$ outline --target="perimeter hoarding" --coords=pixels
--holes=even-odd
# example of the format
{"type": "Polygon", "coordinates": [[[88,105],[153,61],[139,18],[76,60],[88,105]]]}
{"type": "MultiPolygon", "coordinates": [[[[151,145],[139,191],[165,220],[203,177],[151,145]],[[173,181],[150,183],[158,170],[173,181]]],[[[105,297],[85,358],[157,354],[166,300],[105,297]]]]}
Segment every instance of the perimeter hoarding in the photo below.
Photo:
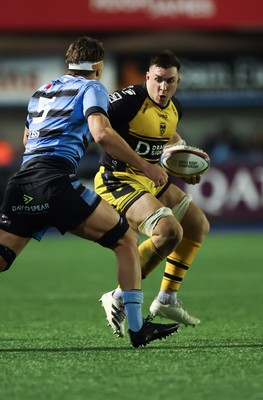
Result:
{"type": "Polygon", "coordinates": [[[37,2],[33,0],[11,0],[1,3],[0,26],[0,31],[78,31],[82,30],[97,31],[141,30],[154,29],[207,29],[213,30],[224,29],[246,29],[263,28],[262,0],[254,0],[237,2],[233,0],[116,0],[76,0],[72,3],[67,3],[63,0],[47,0],[43,2],[37,2]]]}
{"type": "MultiPolygon", "coordinates": [[[[240,163],[212,166],[208,172],[202,176],[201,184],[195,185],[190,185],[186,184],[179,178],[175,178],[175,183],[187,193],[191,194],[194,200],[203,210],[207,216],[211,224],[235,224],[236,226],[243,225],[259,225],[263,227],[263,154],[259,154],[258,162],[251,164],[244,164],[240,163]]],[[[19,165],[11,165],[8,167],[0,167],[0,203],[1,203],[4,189],[7,183],[8,178],[13,174],[19,165]]],[[[88,169],[83,166],[80,171],[80,177],[86,185],[89,182],[93,187],[93,178],[97,170],[97,162],[92,166],[89,161],[88,169]]]]}
{"type": "Polygon", "coordinates": [[[258,162],[245,164],[239,163],[213,166],[207,173],[202,176],[201,184],[195,185],[187,185],[177,178],[175,183],[188,193],[192,195],[194,200],[204,211],[212,223],[227,223],[250,224],[263,224],[263,154],[258,154],[258,162]]]}

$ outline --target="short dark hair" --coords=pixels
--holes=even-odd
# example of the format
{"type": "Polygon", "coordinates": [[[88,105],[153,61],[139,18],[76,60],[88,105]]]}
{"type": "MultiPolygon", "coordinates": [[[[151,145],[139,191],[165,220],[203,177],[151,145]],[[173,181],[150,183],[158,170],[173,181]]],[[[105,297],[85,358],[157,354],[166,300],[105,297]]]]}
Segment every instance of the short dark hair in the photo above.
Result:
{"type": "Polygon", "coordinates": [[[176,67],[179,73],[180,67],[181,66],[180,61],[177,57],[172,51],[168,50],[164,50],[159,53],[150,57],[149,66],[150,67],[154,65],[156,65],[159,67],[167,69],[171,67],[176,67]]]}
{"type": "Polygon", "coordinates": [[[104,59],[104,47],[102,42],[97,39],[86,36],[78,38],[75,42],[71,43],[66,53],[65,59],[66,63],[77,63],[85,61],[98,62],[104,59]]]}

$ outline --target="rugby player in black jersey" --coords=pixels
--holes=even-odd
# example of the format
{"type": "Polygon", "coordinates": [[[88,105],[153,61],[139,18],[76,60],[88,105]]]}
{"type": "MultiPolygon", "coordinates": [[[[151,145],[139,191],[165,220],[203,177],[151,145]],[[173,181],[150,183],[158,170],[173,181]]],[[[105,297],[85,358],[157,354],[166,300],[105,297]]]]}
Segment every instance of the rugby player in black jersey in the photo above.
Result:
{"type": "MultiPolygon", "coordinates": [[[[100,170],[95,177],[95,190],[120,213],[125,215],[131,227],[137,232],[149,236],[139,247],[142,272],[142,277],[146,278],[149,273],[164,260],[166,260],[165,271],[163,276],[159,293],[150,306],[151,315],[170,319],[182,324],[195,326],[200,323],[200,319],[189,314],[183,307],[177,296],[180,286],[202,243],[209,231],[209,223],[203,212],[194,202],[189,194],[185,193],[171,180],[158,187],[145,176],[142,172],[125,162],[118,160],[105,152],[102,157],[100,170]]],[[[177,126],[182,114],[182,106],[179,100],[174,96],[180,80],[180,62],[174,53],[167,49],[150,58],[149,69],[146,75],[146,81],[117,91],[110,95],[110,106],[109,115],[112,126],[129,145],[135,151],[147,161],[153,164],[157,164],[165,146],[175,143],[186,144],[177,131],[177,126]]],[[[101,298],[108,320],[111,321],[110,313],[112,308],[116,308],[121,305],[121,286],[115,290],[105,293],[101,298]]],[[[200,174],[188,178],[186,183],[195,184],[200,182],[200,174]]],[[[124,336],[124,319],[119,325],[119,336],[124,336]]],[[[111,324],[115,331],[116,326],[111,324]]]]}

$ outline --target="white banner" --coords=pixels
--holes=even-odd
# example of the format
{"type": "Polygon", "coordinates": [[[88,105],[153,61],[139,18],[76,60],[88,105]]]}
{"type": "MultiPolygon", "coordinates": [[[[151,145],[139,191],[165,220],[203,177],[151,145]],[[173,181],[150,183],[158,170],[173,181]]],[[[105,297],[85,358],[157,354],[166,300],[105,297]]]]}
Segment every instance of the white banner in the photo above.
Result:
{"type": "MultiPolygon", "coordinates": [[[[0,59],[0,105],[9,106],[22,106],[27,104],[29,99],[32,95],[41,85],[66,73],[67,71],[67,67],[62,58],[56,57],[46,57],[44,58],[38,58],[0,59]]],[[[102,82],[107,87],[108,91],[112,91],[116,89],[116,75],[114,63],[110,60],[106,60],[104,69],[102,82]]]]}
{"type": "Polygon", "coordinates": [[[60,58],[53,58],[19,59],[0,59],[0,104],[5,105],[22,105],[27,104],[28,100],[37,88],[46,82],[61,75],[65,72],[65,66],[60,58]]]}

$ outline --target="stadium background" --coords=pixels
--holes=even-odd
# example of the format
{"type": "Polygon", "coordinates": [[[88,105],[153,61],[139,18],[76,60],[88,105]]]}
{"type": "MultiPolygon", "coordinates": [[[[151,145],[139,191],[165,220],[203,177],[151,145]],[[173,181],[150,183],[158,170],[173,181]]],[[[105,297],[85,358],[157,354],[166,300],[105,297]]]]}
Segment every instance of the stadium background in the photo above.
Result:
{"type": "MultiPolygon", "coordinates": [[[[202,184],[197,187],[187,187],[207,214],[213,227],[227,226],[263,228],[263,119],[262,115],[263,95],[263,21],[262,4],[260,0],[251,0],[249,10],[245,4],[224,0],[161,0],[143,1],[75,0],[74,7],[64,7],[62,0],[50,1],[37,5],[31,0],[25,2],[11,1],[1,6],[0,23],[0,170],[0,200],[8,177],[16,170],[21,160],[22,150],[22,135],[28,99],[36,87],[49,79],[65,73],[64,55],[69,43],[80,35],[93,35],[104,41],[106,52],[106,63],[103,81],[110,91],[143,80],[147,66],[148,56],[157,50],[167,48],[174,50],[182,62],[182,81],[177,94],[184,106],[184,115],[178,130],[190,144],[203,147],[212,157],[211,171],[203,177],[202,184]]],[[[78,174],[89,184],[98,165],[99,149],[94,145],[89,148],[89,158],[83,160],[78,174]]]]}
{"type": "MultiPolygon", "coordinates": [[[[207,213],[212,224],[212,230],[182,286],[180,297],[186,309],[203,321],[196,329],[181,327],[179,334],[143,349],[135,350],[129,344],[128,337],[118,340],[106,325],[104,313],[98,300],[102,294],[116,286],[115,257],[109,250],[73,236],[47,235],[41,244],[32,240],[9,271],[0,275],[0,398],[7,400],[114,400],[122,398],[126,400],[157,400],[174,398],[178,400],[262,400],[262,280],[263,174],[262,170],[263,36],[262,0],[239,2],[232,0],[76,0],[72,3],[56,0],[43,2],[11,0],[0,5],[0,198],[8,177],[20,164],[22,152],[22,137],[28,99],[37,85],[64,72],[64,54],[70,41],[83,34],[98,36],[104,41],[107,53],[104,81],[109,90],[143,79],[148,55],[163,47],[172,48],[182,60],[182,84],[178,95],[186,107],[180,130],[189,143],[204,146],[213,157],[212,169],[203,179],[194,196],[207,213]],[[260,229],[248,233],[242,226],[260,229]],[[219,231],[218,227],[238,229],[219,231]]],[[[159,287],[163,271],[160,265],[143,284],[145,316],[159,287]]],[[[90,151],[93,169],[91,176],[87,171],[87,159],[81,164],[80,173],[89,184],[98,162],[98,149],[93,147],[90,151]]]]}

